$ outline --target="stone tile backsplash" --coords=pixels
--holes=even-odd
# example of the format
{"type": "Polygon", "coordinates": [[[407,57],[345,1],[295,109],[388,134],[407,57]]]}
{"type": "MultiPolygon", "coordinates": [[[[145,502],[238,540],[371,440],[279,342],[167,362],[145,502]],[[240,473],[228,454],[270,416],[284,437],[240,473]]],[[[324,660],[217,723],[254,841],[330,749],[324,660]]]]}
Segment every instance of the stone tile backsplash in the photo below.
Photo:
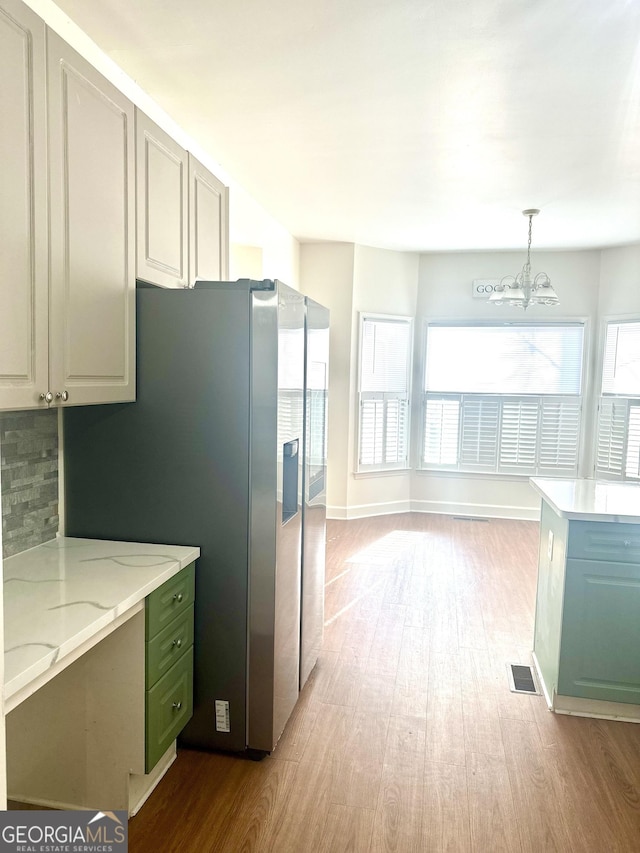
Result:
{"type": "Polygon", "coordinates": [[[2,496],[2,530],[3,556],[8,557],[55,538],[58,528],[58,415],[57,410],[39,410],[35,411],[0,412],[0,453],[2,496]]]}

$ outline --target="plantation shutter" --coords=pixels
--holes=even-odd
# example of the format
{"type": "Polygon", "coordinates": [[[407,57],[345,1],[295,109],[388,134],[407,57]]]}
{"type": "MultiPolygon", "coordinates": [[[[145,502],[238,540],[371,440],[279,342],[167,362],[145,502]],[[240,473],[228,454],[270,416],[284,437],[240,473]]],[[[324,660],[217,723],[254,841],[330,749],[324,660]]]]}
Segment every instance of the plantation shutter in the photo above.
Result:
{"type": "Polygon", "coordinates": [[[366,465],[382,464],[383,456],[384,402],[380,399],[374,399],[361,400],[360,450],[360,463],[366,465]]]}
{"type": "Polygon", "coordinates": [[[458,458],[458,433],[460,410],[460,402],[458,398],[450,398],[428,397],[424,410],[424,427],[423,464],[432,465],[441,467],[456,466],[458,458]]]}
{"type": "Polygon", "coordinates": [[[500,469],[514,473],[527,473],[536,468],[536,454],[539,414],[539,406],[537,400],[516,399],[503,401],[499,462],[500,469]]]}
{"type": "Polygon", "coordinates": [[[540,446],[538,464],[539,473],[558,473],[562,472],[573,473],[577,471],[579,442],[581,419],[581,405],[579,399],[571,398],[542,398],[540,446]]]}
{"type": "Polygon", "coordinates": [[[407,459],[409,414],[408,409],[408,400],[395,398],[385,399],[385,453],[384,462],[388,464],[397,463],[404,463],[407,459]]]}
{"type": "Polygon", "coordinates": [[[625,398],[609,398],[601,398],[599,410],[596,456],[596,471],[601,474],[606,474],[614,478],[622,478],[626,438],[628,402],[625,398]]]}
{"type": "Polygon", "coordinates": [[[470,470],[495,470],[497,456],[500,413],[500,402],[494,399],[472,398],[463,398],[460,457],[462,465],[470,470]]]}
{"type": "Polygon", "coordinates": [[[625,468],[625,474],[628,479],[640,479],[640,403],[630,405],[629,410],[626,463],[625,468]]]}
{"type": "Polygon", "coordinates": [[[412,338],[412,318],[372,315],[361,315],[359,380],[360,402],[358,469],[363,470],[405,468],[408,464],[409,432],[409,403],[412,338]]]}

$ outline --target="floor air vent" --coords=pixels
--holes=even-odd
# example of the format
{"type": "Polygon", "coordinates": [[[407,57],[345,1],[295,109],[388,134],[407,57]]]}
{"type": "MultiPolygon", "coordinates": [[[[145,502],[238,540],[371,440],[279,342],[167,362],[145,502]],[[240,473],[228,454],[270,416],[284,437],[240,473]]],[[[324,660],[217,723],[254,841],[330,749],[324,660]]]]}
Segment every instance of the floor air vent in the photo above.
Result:
{"type": "Polygon", "coordinates": [[[460,521],[483,522],[488,522],[490,519],[482,517],[464,516],[453,516],[453,520],[460,521]]]}
{"type": "Polygon", "coordinates": [[[539,694],[532,668],[530,665],[507,664],[507,668],[510,688],[511,692],[531,694],[539,694]]]}

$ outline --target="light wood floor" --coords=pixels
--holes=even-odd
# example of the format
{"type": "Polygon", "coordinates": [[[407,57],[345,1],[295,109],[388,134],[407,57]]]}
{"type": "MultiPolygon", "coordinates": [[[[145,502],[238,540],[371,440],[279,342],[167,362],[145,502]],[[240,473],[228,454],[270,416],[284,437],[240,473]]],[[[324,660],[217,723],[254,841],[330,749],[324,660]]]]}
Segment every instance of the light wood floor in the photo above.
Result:
{"type": "Polygon", "coordinates": [[[322,655],[274,754],[259,763],[222,755],[184,751],[130,826],[130,853],[244,853],[250,851],[281,853],[368,853],[374,851],[473,853],[568,851],[579,853],[637,853],[640,849],[640,725],[550,714],[541,697],[512,694],[507,687],[506,662],[529,662],[533,631],[538,525],[533,522],[456,520],[450,517],[412,514],[328,524],[325,644],[322,655]]]}

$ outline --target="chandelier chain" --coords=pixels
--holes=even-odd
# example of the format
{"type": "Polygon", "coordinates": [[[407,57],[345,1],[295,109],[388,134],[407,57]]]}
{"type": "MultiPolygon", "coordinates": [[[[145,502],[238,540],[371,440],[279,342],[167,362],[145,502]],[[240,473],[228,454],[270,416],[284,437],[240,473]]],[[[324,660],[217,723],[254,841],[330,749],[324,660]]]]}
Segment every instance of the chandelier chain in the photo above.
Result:
{"type": "Polygon", "coordinates": [[[532,238],[532,225],[533,215],[529,213],[528,242],[527,259],[526,266],[527,270],[530,270],[530,257],[532,238]]]}

